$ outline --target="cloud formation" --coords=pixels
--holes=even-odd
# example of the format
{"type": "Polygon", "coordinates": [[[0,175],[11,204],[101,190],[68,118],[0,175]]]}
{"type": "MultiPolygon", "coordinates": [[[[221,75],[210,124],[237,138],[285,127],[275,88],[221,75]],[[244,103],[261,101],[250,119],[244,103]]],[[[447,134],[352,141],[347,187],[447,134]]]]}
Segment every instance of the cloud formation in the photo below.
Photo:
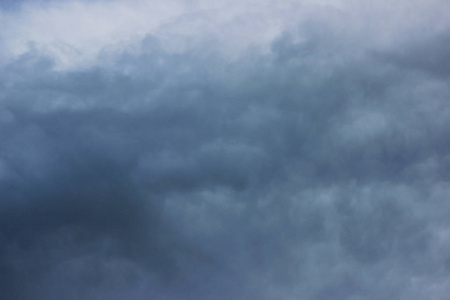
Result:
{"type": "Polygon", "coordinates": [[[394,8],[379,0],[367,7],[348,1],[313,3],[292,1],[210,4],[204,1],[168,1],[151,9],[152,1],[96,1],[92,3],[71,0],[2,5],[0,44],[0,139],[0,298],[16,300],[53,299],[369,299],[445,299],[450,292],[449,220],[450,118],[447,51],[450,26],[445,14],[449,8],[444,1],[400,1],[394,8]]]}

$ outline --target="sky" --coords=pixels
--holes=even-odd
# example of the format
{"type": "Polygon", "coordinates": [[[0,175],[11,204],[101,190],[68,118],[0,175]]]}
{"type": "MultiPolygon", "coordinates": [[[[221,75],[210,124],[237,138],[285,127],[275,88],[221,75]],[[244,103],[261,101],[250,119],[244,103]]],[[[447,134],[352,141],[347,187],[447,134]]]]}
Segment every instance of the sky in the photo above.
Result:
{"type": "Polygon", "coordinates": [[[447,300],[450,293],[450,20],[450,6],[447,0],[356,1],[352,0],[228,0],[218,1],[196,0],[49,0],[0,0],[0,299],[17,300],[122,300],[363,300],[447,300]]]}

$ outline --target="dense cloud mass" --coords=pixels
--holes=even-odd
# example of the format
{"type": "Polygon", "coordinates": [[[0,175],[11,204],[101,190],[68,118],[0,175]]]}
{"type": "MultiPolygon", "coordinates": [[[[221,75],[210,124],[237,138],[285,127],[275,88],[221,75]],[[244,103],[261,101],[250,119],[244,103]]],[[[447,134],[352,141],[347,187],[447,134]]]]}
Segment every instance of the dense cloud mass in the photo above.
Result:
{"type": "Polygon", "coordinates": [[[97,299],[170,299],[355,300],[359,299],[446,300],[450,294],[450,117],[450,7],[445,0],[387,2],[380,0],[364,5],[348,1],[224,1],[221,5],[200,1],[92,1],[1,1],[0,17],[0,299],[16,300],[97,299]]]}

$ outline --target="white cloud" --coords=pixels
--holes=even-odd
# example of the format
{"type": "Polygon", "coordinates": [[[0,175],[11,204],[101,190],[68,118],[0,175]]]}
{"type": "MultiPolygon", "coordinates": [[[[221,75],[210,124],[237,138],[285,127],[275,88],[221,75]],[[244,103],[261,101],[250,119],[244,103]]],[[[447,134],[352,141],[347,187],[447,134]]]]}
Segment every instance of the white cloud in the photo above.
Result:
{"type": "Polygon", "coordinates": [[[313,2],[303,1],[237,1],[233,0],[220,2],[171,0],[167,1],[135,1],[100,1],[88,2],[72,1],[40,3],[26,2],[20,10],[10,14],[3,12],[1,20],[2,27],[8,29],[1,32],[0,39],[2,43],[0,55],[7,60],[25,53],[31,45],[56,57],[59,67],[77,68],[81,65],[92,64],[102,51],[115,51],[132,50],[147,35],[155,36],[166,46],[166,50],[177,52],[184,51],[192,42],[216,41],[223,53],[232,57],[251,46],[267,48],[270,44],[281,32],[296,25],[300,19],[305,18],[319,5],[338,5],[332,1],[313,2]]]}

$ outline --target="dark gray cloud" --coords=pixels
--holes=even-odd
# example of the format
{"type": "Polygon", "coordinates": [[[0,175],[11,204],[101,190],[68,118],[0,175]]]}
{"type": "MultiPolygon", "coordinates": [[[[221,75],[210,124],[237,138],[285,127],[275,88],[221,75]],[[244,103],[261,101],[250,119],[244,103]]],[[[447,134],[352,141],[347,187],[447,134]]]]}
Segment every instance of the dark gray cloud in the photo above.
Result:
{"type": "Polygon", "coordinates": [[[0,127],[0,298],[16,300],[41,299],[378,299],[445,299],[449,291],[450,257],[446,251],[450,245],[448,214],[450,148],[448,96],[450,91],[444,66],[447,34],[411,38],[385,48],[366,45],[365,38],[347,28],[335,28],[323,20],[331,14],[326,8],[322,14],[275,39],[269,52],[244,53],[235,60],[228,60],[215,50],[219,46],[209,39],[177,54],[165,51],[157,38],[149,36],[141,42],[139,51],[107,56],[99,66],[60,70],[52,56],[35,48],[6,63],[1,74],[0,127]]]}

